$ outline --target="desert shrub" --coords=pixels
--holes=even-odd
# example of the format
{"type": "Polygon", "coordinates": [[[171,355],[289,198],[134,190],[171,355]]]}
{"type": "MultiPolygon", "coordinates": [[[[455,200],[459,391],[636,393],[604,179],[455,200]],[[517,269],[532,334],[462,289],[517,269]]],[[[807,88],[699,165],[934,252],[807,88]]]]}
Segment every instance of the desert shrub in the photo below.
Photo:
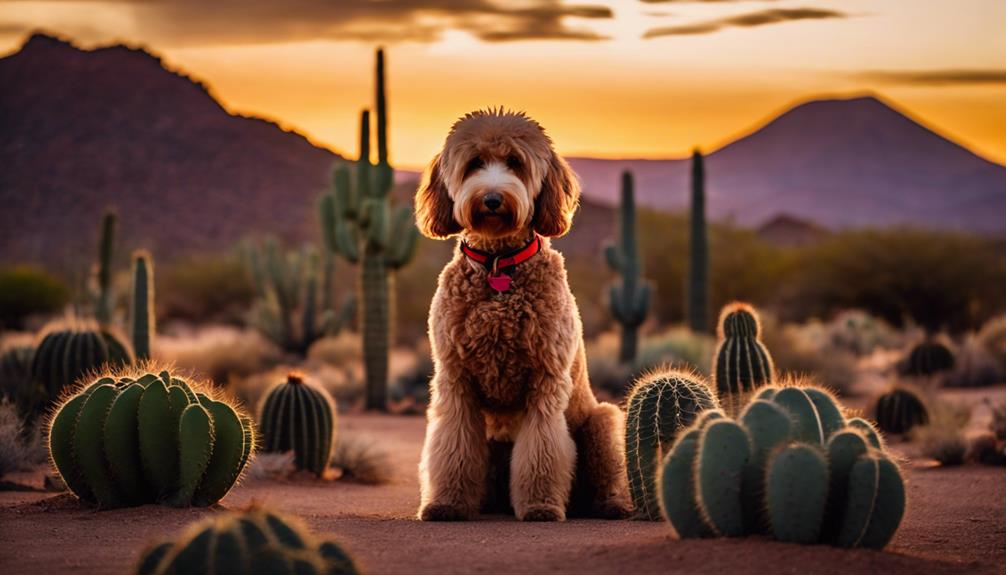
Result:
{"type": "Polygon", "coordinates": [[[233,380],[244,378],[274,366],[281,360],[281,354],[277,348],[255,331],[218,325],[203,328],[191,329],[178,328],[172,333],[160,334],[155,343],[154,355],[159,359],[172,364],[183,370],[192,371],[210,379],[218,386],[228,386],[233,380]]]}
{"type": "Polygon", "coordinates": [[[1003,367],[989,351],[986,345],[977,334],[972,333],[965,336],[956,353],[954,369],[944,377],[944,385],[959,387],[971,387],[992,385],[1004,381],[1003,367]]]}
{"type": "Polygon", "coordinates": [[[821,324],[816,322],[801,325],[797,324],[781,325],[775,317],[769,314],[762,314],[763,341],[771,353],[776,367],[777,371],[810,375],[823,385],[847,396],[853,393],[852,387],[857,378],[856,359],[853,353],[841,346],[835,347],[831,345],[831,339],[827,337],[821,324]]]}
{"type": "Polygon", "coordinates": [[[394,475],[394,464],[389,453],[379,445],[376,441],[357,434],[341,434],[332,458],[332,467],[336,468],[342,472],[341,478],[347,480],[370,485],[384,484],[390,482],[394,475]]]}
{"type": "Polygon", "coordinates": [[[989,431],[999,440],[1006,441],[1006,402],[993,402],[989,399],[985,398],[984,402],[990,411],[991,417],[989,425],[989,431]]]}
{"type": "Polygon", "coordinates": [[[395,406],[395,411],[402,412],[422,412],[429,401],[430,385],[434,370],[434,366],[428,340],[422,338],[416,346],[415,351],[403,358],[400,350],[393,350],[390,369],[392,376],[389,388],[389,398],[395,406]]]}
{"type": "Polygon", "coordinates": [[[343,331],[336,336],[323,338],[314,343],[308,350],[308,359],[325,363],[332,366],[343,366],[362,361],[362,343],[359,334],[343,331]]]}
{"type": "Polygon", "coordinates": [[[958,465],[964,462],[968,447],[964,430],[971,418],[971,409],[967,404],[944,400],[938,400],[930,399],[930,417],[928,425],[920,426],[913,428],[910,434],[911,439],[919,443],[921,451],[924,455],[937,461],[946,466],[958,465]]]}
{"type": "Polygon", "coordinates": [[[7,329],[23,329],[26,318],[36,314],[48,314],[58,311],[67,303],[70,293],[66,285],[56,278],[40,268],[24,265],[0,269],[0,327],[7,329]]]}
{"type": "Polygon", "coordinates": [[[889,349],[898,347],[902,344],[901,339],[888,323],[861,310],[843,310],[836,314],[824,327],[825,336],[830,339],[830,346],[836,349],[845,349],[857,356],[866,356],[878,349],[889,349]]]}
{"type": "Polygon", "coordinates": [[[1001,369],[1006,370],[1006,313],[995,317],[986,322],[978,333],[977,338],[980,343],[995,361],[997,362],[1001,369]]]}
{"type": "Polygon", "coordinates": [[[16,407],[13,403],[3,400],[0,404],[0,478],[13,471],[28,470],[47,461],[47,453],[40,426],[36,425],[27,428],[16,407]]]}
{"type": "Polygon", "coordinates": [[[1006,308],[1006,293],[999,287],[1006,283],[1006,267],[996,254],[994,246],[983,238],[961,234],[910,229],[844,231],[819,244],[803,251],[787,305],[780,308],[797,317],[824,317],[837,309],[858,308],[880,317],[899,328],[912,320],[931,333],[944,328],[954,333],[977,328],[984,320],[1006,308]]]}
{"type": "Polygon", "coordinates": [[[642,340],[637,361],[637,371],[644,371],[662,364],[686,364],[703,375],[709,374],[715,342],[714,338],[705,334],[698,334],[683,327],[673,327],[666,330],[646,336],[642,340]]]}
{"type": "Polygon", "coordinates": [[[239,258],[235,255],[203,254],[159,266],[157,282],[159,315],[166,320],[175,319],[197,322],[221,322],[238,325],[254,299],[254,292],[239,258]]]}

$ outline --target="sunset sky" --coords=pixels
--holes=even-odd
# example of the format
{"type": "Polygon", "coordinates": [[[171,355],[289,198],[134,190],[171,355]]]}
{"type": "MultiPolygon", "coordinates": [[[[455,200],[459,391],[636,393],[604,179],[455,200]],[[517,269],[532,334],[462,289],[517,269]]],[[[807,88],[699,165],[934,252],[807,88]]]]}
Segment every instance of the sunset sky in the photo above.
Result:
{"type": "Polygon", "coordinates": [[[218,0],[0,1],[0,53],[14,52],[32,29],[45,29],[88,47],[118,41],[146,45],[174,65],[207,82],[229,110],[268,117],[338,151],[355,155],[357,112],[372,101],[373,47],[383,43],[388,51],[392,161],[402,167],[421,167],[437,151],[452,120],[470,109],[499,105],[526,110],[549,130],[561,153],[605,157],[680,157],[697,145],[712,151],[794,103],[820,95],[843,95],[877,91],[932,127],[995,162],[1006,163],[1006,0],[431,0],[218,0]]]}

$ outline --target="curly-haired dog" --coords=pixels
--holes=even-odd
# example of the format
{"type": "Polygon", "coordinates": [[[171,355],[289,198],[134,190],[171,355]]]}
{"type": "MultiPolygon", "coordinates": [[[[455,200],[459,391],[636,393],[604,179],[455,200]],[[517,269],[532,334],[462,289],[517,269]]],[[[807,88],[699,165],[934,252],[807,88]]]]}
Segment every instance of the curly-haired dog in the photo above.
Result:
{"type": "Polygon", "coordinates": [[[519,520],[562,521],[568,513],[610,518],[626,516],[630,509],[624,464],[623,413],[614,405],[597,401],[589,385],[579,312],[567,282],[562,254],[551,248],[549,238],[566,234],[579,201],[579,185],[568,164],[553,151],[551,140],[537,123],[521,113],[493,110],[468,113],[453,126],[442,151],[430,163],[416,197],[417,226],[432,239],[460,235],[460,249],[442,271],[430,310],[429,329],[435,366],[426,436],[420,467],[422,520],[460,520],[472,518],[483,509],[511,506],[519,520]]]}

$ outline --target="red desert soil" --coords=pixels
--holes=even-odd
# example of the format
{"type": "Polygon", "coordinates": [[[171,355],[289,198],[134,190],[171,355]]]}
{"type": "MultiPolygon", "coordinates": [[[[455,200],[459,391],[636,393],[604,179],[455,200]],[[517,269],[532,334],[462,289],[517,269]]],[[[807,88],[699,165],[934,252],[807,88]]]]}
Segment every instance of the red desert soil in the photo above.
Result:
{"type": "MultiPolygon", "coordinates": [[[[630,521],[573,520],[555,524],[525,524],[503,516],[489,516],[475,522],[442,524],[421,523],[413,518],[419,500],[416,470],[424,427],[424,418],[348,415],[340,419],[340,432],[374,436],[396,460],[396,481],[384,486],[313,482],[246,481],[223,500],[223,508],[239,508],[255,500],[304,517],[316,531],[333,535],[348,545],[367,573],[618,573],[831,573],[845,575],[856,573],[1006,573],[1006,469],[973,466],[945,469],[908,466],[910,510],[893,542],[882,552],[784,544],[760,538],[680,541],[672,538],[666,524],[630,521]]],[[[0,574],[128,573],[146,543],[177,533],[186,523],[219,510],[170,508],[155,506],[97,512],[82,507],[68,496],[43,493],[3,492],[0,498],[0,574]]],[[[41,482],[40,474],[19,479],[41,482]]]]}

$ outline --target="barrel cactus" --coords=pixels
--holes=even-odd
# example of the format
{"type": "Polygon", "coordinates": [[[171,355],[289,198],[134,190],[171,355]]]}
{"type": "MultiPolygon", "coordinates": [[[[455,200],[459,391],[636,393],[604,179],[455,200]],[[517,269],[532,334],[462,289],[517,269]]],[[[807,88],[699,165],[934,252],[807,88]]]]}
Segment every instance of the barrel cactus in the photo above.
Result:
{"type": "Polygon", "coordinates": [[[42,403],[39,390],[32,377],[31,369],[35,348],[32,344],[13,344],[0,351],[0,397],[14,404],[22,416],[29,416],[35,413],[42,403]]]}
{"type": "Polygon", "coordinates": [[[762,532],[782,541],[802,543],[824,542],[843,547],[882,548],[891,540],[899,525],[905,510],[905,487],[899,470],[878,439],[869,438],[872,428],[844,418],[842,407],[829,392],[815,387],[766,387],[750,400],[737,420],[724,417],[702,418],[682,433],[662,463],[659,479],[660,509],[680,537],[737,536],[762,532]]]}
{"type": "Polygon", "coordinates": [[[774,367],[772,357],[760,338],[761,325],[759,317],[755,309],[747,303],[735,302],[724,307],[721,312],[718,327],[719,340],[715,354],[712,372],[717,392],[721,401],[729,412],[735,415],[740,406],[745,402],[747,395],[761,386],[771,384],[774,378],[774,367]]]}
{"type": "Polygon", "coordinates": [[[237,481],[254,450],[254,435],[249,419],[239,408],[206,395],[208,387],[195,381],[189,382],[167,372],[121,371],[98,377],[64,400],[53,417],[49,432],[49,448],[52,461],[67,486],[81,500],[106,508],[161,503],[177,506],[208,506],[220,500],[237,481]]]}
{"type": "Polygon", "coordinates": [[[925,402],[917,391],[905,386],[897,386],[878,397],[874,409],[875,419],[880,429],[885,433],[902,434],[907,432],[917,425],[926,425],[929,421],[929,414],[925,402]]]}
{"type": "Polygon", "coordinates": [[[47,397],[53,401],[60,396],[64,389],[71,387],[82,377],[103,368],[115,369],[133,363],[133,354],[126,340],[109,328],[103,328],[91,321],[78,320],[73,322],[53,324],[44,329],[33,359],[32,373],[36,382],[41,385],[47,397]]]}
{"type": "Polygon", "coordinates": [[[936,339],[927,339],[912,348],[902,366],[902,371],[904,375],[920,377],[931,377],[952,370],[955,365],[955,356],[948,346],[936,339]]]}
{"type": "Polygon", "coordinates": [[[295,465],[299,469],[311,471],[320,477],[327,468],[331,457],[335,428],[336,413],[334,401],[324,389],[308,383],[300,373],[290,373],[285,381],[273,387],[262,400],[259,412],[259,420],[263,441],[262,450],[268,452],[293,452],[295,465]]]}
{"type": "Polygon", "coordinates": [[[627,470],[630,490],[638,519],[659,520],[660,516],[655,482],[660,460],[673,443],[679,431],[691,425],[702,412],[718,409],[718,403],[708,384],[698,375],[690,372],[671,369],[661,369],[642,376],[633,387],[628,396],[625,437],[627,470]]]}
{"type": "Polygon", "coordinates": [[[152,546],[143,552],[134,573],[140,575],[197,574],[201,575],[262,573],[272,575],[354,575],[359,572],[351,556],[336,542],[315,537],[301,520],[262,509],[252,509],[244,512],[235,512],[218,515],[191,524],[179,539],[166,541],[152,546]]]}

